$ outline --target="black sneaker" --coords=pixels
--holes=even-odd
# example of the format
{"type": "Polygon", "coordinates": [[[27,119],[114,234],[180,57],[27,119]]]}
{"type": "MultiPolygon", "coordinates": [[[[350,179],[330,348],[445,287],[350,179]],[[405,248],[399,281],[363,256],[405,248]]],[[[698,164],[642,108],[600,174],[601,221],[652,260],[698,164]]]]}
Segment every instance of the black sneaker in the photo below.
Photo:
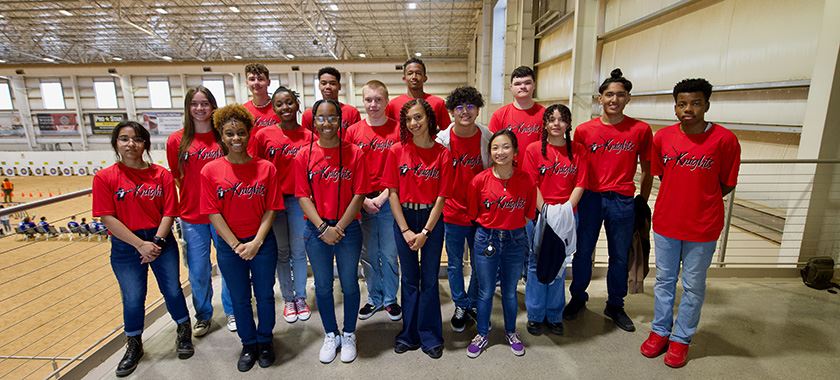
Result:
{"type": "Polygon", "coordinates": [[[474,308],[469,308],[467,311],[468,316],[473,320],[473,322],[477,323],[477,308],[473,307],[474,308]]]}
{"type": "Polygon", "coordinates": [[[527,330],[530,334],[535,336],[542,335],[543,333],[543,326],[541,322],[529,321],[527,323],[527,330]]]}
{"type": "Polygon", "coordinates": [[[456,306],[454,313],[451,319],[451,326],[453,331],[459,333],[464,331],[467,323],[470,317],[467,313],[466,309],[456,306]]]}
{"type": "Polygon", "coordinates": [[[365,320],[371,317],[377,312],[381,310],[382,310],[382,306],[378,307],[373,305],[369,303],[367,303],[360,309],[358,317],[361,320],[365,320]]]}
{"type": "Polygon", "coordinates": [[[266,368],[272,365],[275,361],[275,354],[272,343],[264,343],[259,345],[258,363],[261,368],[266,368]]]}
{"type": "Polygon", "coordinates": [[[547,326],[550,332],[555,335],[562,336],[564,335],[564,327],[562,322],[554,323],[549,322],[548,321],[547,326]]]}
{"type": "Polygon", "coordinates": [[[246,372],[250,370],[254,365],[257,362],[259,353],[258,352],[257,344],[252,344],[248,345],[244,345],[241,352],[239,360],[238,359],[237,367],[240,372],[246,372]]]}
{"type": "Polygon", "coordinates": [[[635,331],[635,327],[633,322],[630,318],[626,313],[623,308],[611,306],[607,305],[603,313],[609,318],[612,319],[615,325],[623,330],[630,332],[635,331]]]}
{"type": "Polygon", "coordinates": [[[563,310],[563,318],[566,320],[572,320],[576,319],[579,312],[584,309],[586,305],[586,301],[580,298],[573,297],[569,303],[563,310]]]}
{"type": "Polygon", "coordinates": [[[402,310],[399,304],[398,303],[394,303],[385,307],[390,319],[393,321],[399,321],[402,317],[402,310]]]}
{"type": "Polygon", "coordinates": [[[434,359],[438,359],[442,357],[443,351],[443,345],[440,345],[435,347],[428,350],[424,350],[424,353],[428,355],[430,358],[434,359]]]}
{"type": "Polygon", "coordinates": [[[413,346],[405,343],[403,342],[396,342],[394,348],[395,353],[400,354],[410,351],[416,350],[420,348],[420,345],[413,346]]]}

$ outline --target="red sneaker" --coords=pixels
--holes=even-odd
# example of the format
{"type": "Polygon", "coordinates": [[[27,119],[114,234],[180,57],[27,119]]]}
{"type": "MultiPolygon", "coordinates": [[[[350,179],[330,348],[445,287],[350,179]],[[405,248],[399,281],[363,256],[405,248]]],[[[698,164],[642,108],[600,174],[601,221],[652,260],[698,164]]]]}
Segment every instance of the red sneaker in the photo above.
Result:
{"type": "Polygon", "coordinates": [[[651,331],[650,334],[646,341],[643,342],[640,349],[641,354],[649,358],[654,358],[660,355],[665,352],[669,341],[667,337],[663,337],[651,331]]]}
{"type": "Polygon", "coordinates": [[[664,363],[668,366],[674,368],[678,368],[682,367],[686,364],[689,346],[690,345],[677,342],[671,341],[668,348],[667,352],[664,357],[664,363]]]}

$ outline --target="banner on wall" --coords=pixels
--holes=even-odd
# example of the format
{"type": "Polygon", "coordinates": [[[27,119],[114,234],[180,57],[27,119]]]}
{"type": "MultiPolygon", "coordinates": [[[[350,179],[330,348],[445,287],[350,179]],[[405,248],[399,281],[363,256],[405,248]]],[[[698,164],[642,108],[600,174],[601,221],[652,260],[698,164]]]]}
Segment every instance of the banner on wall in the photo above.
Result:
{"type": "Polygon", "coordinates": [[[121,122],[127,119],[127,113],[104,113],[102,114],[89,114],[87,115],[89,119],[92,133],[96,135],[110,135],[115,127],[121,122]]]}
{"type": "Polygon", "coordinates": [[[0,114],[0,137],[20,137],[25,136],[25,132],[20,116],[16,114],[11,113],[9,114],[0,114]]]}
{"type": "Polygon", "coordinates": [[[51,113],[49,114],[36,114],[37,124],[39,130],[42,135],[73,135],[78,134],[78,123],[76,118],[76,114],[70,113],[51,113]]]}
{"type": "Polygon", "coordinates": [[[143,115],[143,125],[149,130],[151,135],[168,135],[182,128],[183,124],[183,113],[179,112],[145,112],[143,115]]]}

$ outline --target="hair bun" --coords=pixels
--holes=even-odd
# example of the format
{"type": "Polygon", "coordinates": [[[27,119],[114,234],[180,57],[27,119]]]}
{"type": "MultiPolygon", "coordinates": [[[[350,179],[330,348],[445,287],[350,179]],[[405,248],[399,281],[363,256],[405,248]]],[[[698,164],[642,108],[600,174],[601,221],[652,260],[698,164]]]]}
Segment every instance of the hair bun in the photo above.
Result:
{"type": "Polygon", "coordinates": [[[615,68],[617,69],[612,70],[610,74],[611,78],[613,78],[617,79],[622,77],[623,75],[623,74],[620,68],[615,68]]]}

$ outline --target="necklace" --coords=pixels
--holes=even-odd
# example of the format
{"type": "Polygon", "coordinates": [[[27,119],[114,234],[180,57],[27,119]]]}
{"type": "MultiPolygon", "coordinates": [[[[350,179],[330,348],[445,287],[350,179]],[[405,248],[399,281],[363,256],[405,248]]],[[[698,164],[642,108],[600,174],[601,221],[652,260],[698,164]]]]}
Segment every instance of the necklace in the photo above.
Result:
{"type": "MultiPolygon", "coordinates": [[[[258,105],[254,103],[254,106],[257,108],[263,108],[267,106],[271,103],[271,98],[269,98],[264,104],[260,105],[258,105]]],[[[253,104],[253,99],[252,102],[253,104]]]]}

